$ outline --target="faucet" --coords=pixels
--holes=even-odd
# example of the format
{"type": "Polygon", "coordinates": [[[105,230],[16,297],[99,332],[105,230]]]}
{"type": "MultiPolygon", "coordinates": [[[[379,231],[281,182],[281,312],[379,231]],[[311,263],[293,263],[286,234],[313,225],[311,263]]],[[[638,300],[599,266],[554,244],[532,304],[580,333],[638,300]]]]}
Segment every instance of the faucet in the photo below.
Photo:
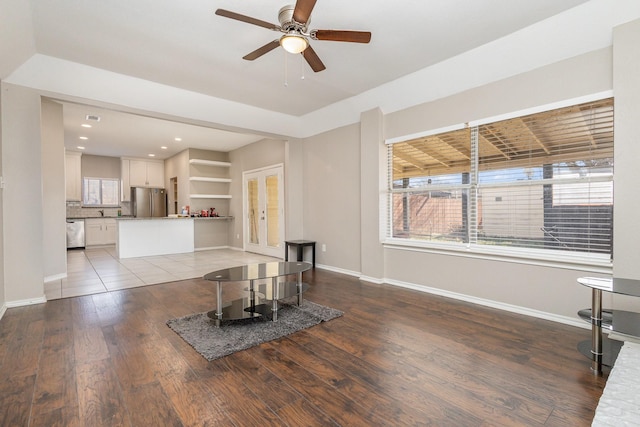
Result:
{"type": "Polygon", "coordinates": [[[98,213],[99,211],[101,217],[104,217],[104,210],[98,210],[98,213]]]}

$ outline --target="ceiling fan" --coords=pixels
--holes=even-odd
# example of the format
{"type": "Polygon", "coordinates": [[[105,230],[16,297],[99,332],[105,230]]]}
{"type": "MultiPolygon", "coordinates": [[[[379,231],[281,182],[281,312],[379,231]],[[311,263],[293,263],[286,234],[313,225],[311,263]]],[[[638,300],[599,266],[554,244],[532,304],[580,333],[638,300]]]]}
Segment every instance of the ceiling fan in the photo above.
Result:
{"type": "Polygon", "coordinates": [[[296,54],[301,53],[314,72],[319,72],[326,68],[309,43],[309,39],[318,40],[363,43],[369,43],[372,33],[363,31],[309,29],[310,16],[317,0],[297,0],[295,6],[289,5],[282,7],[279,12],[278,18],[280,25],[274,24],[223,9],[217,9],[215,13],[217,15],[259,26],[275,31],[283,33],[280,38],[270,42],[243,57],[243,59],[252,61],[280,46],[288,52],[296,54]]]}

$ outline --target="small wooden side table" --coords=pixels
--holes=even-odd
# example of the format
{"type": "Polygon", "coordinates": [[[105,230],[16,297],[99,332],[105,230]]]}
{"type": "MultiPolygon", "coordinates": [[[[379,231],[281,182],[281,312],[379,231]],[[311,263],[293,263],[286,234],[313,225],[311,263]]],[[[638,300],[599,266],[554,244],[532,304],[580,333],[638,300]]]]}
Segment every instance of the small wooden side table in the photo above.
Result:
{"type": "Polygon", "coordinates": [[[308,240],[290,240],[285,242],[285,261],[288,261],[289,251],[289,246],[295,247],[297,256],[296,261],[303,261],[303,251],[304,247],[310,246],[312,249],[312,265],[315,269],[315,246],[316,242],[308,240]]]}

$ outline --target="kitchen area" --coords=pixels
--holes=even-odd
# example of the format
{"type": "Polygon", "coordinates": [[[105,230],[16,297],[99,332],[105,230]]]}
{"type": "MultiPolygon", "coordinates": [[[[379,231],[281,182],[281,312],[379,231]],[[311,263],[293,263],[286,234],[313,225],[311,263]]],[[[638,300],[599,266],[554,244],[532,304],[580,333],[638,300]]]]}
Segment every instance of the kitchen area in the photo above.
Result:
{"type": "Polygon", "coordinates": [[[165,160],[91,155],[76,151],[66,150],[65,155],[66,211],[67,250],[115,246],[117,257],[125,258],[193,252],[199,250],[225,248],[229,246],[229,224],[233,219],[229,214],[229,164],[224,153],[199,149],[186,149],[165,160]]]}

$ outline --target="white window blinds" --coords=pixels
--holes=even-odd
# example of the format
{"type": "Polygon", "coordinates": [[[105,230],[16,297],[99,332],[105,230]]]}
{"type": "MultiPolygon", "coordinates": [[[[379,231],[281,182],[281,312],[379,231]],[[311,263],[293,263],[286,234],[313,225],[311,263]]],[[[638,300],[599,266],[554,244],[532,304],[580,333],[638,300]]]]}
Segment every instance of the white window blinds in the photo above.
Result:
{"type": "Polygon", "coordinates": [[[613,99],[606,99],[481,125],[474,127],[393,144],[389,160],[392,165],[392,228],[390,237],[420,240],[457,242],[469,245],[486,245],[589,253],[612,254],[613,174],[613,99]]]}

